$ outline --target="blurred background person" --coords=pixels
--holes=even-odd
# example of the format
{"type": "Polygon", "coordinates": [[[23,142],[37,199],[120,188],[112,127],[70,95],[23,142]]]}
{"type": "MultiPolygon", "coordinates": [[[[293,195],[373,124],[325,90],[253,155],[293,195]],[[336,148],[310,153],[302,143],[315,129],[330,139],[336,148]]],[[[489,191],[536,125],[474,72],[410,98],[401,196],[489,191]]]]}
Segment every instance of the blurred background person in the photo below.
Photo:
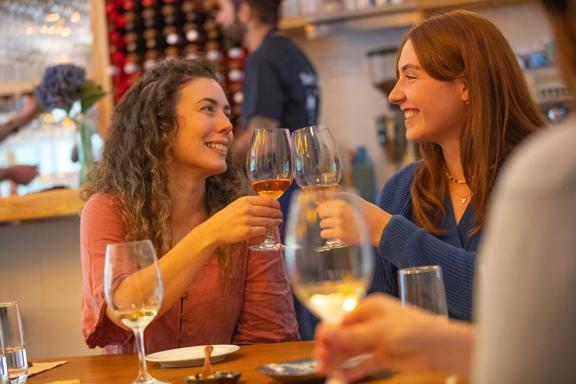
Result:
{"type": "MultiPolygon", "coordinates": [[[[397,271],[401,268],[428,265],[440,265],[443,272],[450,318],[470,321],[472,317],[472,301],[477,249],[485,222],[489,196],[499,171],[514,148],[544,124],[543,118],[532,100],[525,79],[510,45],[494,24],[475,13],[460,10],[431,17],[411,29],[400,46],[397,62],[398,81],[389,96],[391,102],[399,105],[404,114],[407,140],[418,143],[422,159],[407,166],[392,177],[384,186],[377,205],[362,200],[372,244],[378,248],[374,280],[371,290],[397,295],[397,271]]],[[[326,229],[324,235],[328,238],[340,238],[349,243],[354,243],[353,232],[346,227],[346,209],[326,203],[319,211],[326,229]]]]}
{"type": "Polygon", "coordinates": [[[244,344],[298,340],[298,330],[283,259],[280,252],[253,252],[249,250],[250,240],[259,241],[268,227],[281,224],[281,214],[278,202],[271,198],[247,195],[251,190],[243,173],[230,164],[229,151],[233,138],[229,104],[210,62],[172,59],[162,62],[146,73],[130,88],[116,108],[102,159],[93,169],[83,194],[90,197],[82,210],[80,239],[83,280],[83,305],[82,332],[89,347],[104,346],[106,353],[130,353],[134,351],[134,337],[111,312],[105,301],[103,287],[105,250],[107,244],[133,240],[150,239],[157,250],[164,286],[164,299],[158,315],[146,329],[146,352],[150,352],[203,344],[244,344]]]}
{"type": "MultiPolygon", "coordinates": [[[[219,11],[217,19],[223,29],[225,37],[231,46],[242,45],[248,49],[249,53],[244,69],[245,75],[243,88],[242,117],[242,132],[235,141],[233,148],[233,155],[240,164],[244,165],[249,145],[255,128],[287,128],[291,131],[307,126],[315,125],[318,121],[320,102],[320,92],[316,72],[311,62],[299,47],[278,30],[281,0],[219,0],[219,11]]],[[[296,302],[301,337],[305,340],[312,339],[317,320],[302,306],[296,302]]],[[[298,187],[294,183],[279,199],[284,217],[288,216],[288,208],[292,193],[298,187]]]]}
{"type": "MultiPolygon", "coordinates": [[[[350,380],[382,368],[416,371],[455,372],[466,378],[472,369],[472,383],[570,383],[575,378],[576,334],[572,321],[576,316],[573,294],[576,289],[576,261],[573,240],[576,223],[576,156],[572,147],[576,140],[576,119],[572,117],[564,123],[537,135],[520,148],[503,171],[494,194],[479,259],[485,270],[485,284],[478,284],[478,327],[456,321],[446,322],[430,314],[411,307],[403,308],[396,299],[380,295],[368,298],[336,328],[321,327],[318,333],[317,355],[321,372],[333,370],[349,357],[368,352],[375,354],[347,375],[350,380]],[[534,220],[526,220],[528,211],[534,220]]],[[[559,66],[570,89],[576,91],[576,0],[542,0],[556,37],[559,66]]]]}

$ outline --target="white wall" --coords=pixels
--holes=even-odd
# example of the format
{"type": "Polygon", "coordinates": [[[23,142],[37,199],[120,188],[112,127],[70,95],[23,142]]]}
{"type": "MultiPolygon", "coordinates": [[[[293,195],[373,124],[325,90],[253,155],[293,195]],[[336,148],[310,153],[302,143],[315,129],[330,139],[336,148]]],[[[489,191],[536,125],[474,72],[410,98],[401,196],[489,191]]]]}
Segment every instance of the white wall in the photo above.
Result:
{"type": "Polygon", "coordinates": [[[100,351],[90,350],[84,344],[80,329],[81,307],[81,274],[79,240],[79,219],[74,217],[0,226],[0,301],[18,300],[23,320],[24,334],[29,358],[96,354],[100,351]]]}
{"type": "MultiPolygon", "coordinates": [[[[343,154],[345,149],[365,145],[375,164],[377,179],[377,186],[381,186],[394,171],[387,163],[384,153],[377,141],[375,119],[380,114],[387,111],[387,102],[384,95],[371,86],[366,52],[375,48],[386,47],[396,44],[402,39],[408,28],[391,30],[352,30],[316,40],[296,39],[297,43],[303,48],[315,65],[319,75],[322,89],[321,120],[329,126],[343,154]]],[[[535,49],[544,42],[549,41],[551,35],[544,15],[538,5],[517,5],[477,10],[480,14],[484,15],[496,24],[510,42],[515,51],[523,51],[535,49]]]]}

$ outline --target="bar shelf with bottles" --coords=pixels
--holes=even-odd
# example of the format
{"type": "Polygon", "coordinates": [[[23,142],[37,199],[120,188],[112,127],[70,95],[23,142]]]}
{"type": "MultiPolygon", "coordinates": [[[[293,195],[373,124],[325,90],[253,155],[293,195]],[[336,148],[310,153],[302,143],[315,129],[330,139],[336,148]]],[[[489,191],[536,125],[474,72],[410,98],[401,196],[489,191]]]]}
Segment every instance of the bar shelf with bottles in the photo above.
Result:
{"type": "Polygon", "coordinates": [[[236,119],[241,113],[243,70],[246,51],[238,46],[226,50],[222,33],[216,21],[216,14],[218,10],[217,0],[106,0],[106,16],[108,28],[108,42],[110,58],[110,73],[114,90],[114,100],[116,104],[129,87],[140,75],[154,66],[156,62],[162,59],[176,57],[194,58],[202,56],[213,62],[221,76],[236,119]]]}

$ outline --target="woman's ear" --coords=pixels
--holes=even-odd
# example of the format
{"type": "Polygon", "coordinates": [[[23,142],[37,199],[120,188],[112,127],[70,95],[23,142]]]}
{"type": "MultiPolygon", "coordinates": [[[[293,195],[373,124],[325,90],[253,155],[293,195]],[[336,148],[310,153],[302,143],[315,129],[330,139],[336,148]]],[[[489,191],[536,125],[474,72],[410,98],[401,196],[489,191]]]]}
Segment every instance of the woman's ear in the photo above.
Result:
{"type": "Polygon", "coordinates": [[[466,104],[469,104],[469,93],[467,83],[465,79],[463,78],[462,78],[458,80],[459,82],[459,87],[462,101],[466,104]]]}

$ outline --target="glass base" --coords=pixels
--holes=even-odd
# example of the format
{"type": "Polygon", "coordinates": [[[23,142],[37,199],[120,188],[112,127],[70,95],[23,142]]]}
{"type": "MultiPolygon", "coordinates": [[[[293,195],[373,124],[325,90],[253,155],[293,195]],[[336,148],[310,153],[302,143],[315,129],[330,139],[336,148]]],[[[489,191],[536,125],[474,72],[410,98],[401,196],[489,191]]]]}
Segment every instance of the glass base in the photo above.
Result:
{"type": "Polygon", "coordinates": [[[320,246],[315,249],[317,251],[328,251],[334,249],[343,248],[348,246],[346,243],[339,239],[330,239],[332,240],[327,240],[324,245],[320,246]]]}
{"type": "Polygon", "coordinates": [[[9,378],[8,383],[11,384],[22,384],[26,383],[27,378],[27,374],[25,372],[24,374],[16,375],[10,375],[9,378]]]}
{"type": "Polygon", "coordinates": [[[137,378],[134,382],[133,380],[132,384],[172,384],[169,382],[163,382],[156,379],[150,376],[147,378],[137,378]]]}
{"type": "Polygon", "coordinates": [[[253,251],[265,252],[276,251],[282,250],[286,248],[285,246],[277,242],[267,239],[261,243],[257,245],[250,246],[249,248],[253,251]]]}

